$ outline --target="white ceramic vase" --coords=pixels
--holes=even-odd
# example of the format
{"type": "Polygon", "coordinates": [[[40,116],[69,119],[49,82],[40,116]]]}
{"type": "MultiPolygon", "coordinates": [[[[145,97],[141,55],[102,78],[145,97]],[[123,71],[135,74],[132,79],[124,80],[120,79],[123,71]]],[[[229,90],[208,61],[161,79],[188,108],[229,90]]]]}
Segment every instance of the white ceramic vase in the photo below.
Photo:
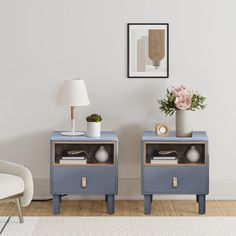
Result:
{"type": "Polygon", "coordinates": [[[87,136],[90,137],[99,137],[101,134],[101,122],[87,122],[87,136]]]}
{"type": "Polygon", "coordinates": [[[195,146],[191,146],[189,150],[188,150],[186,154],[186,158],[189,162],[194,163],[198,162],[200,158],[200,155],[198,151],[195,146]]]}
{"type": "Polygon", "coordinates": [[[176,110],[176,136],[179,137],[191,137],[192,135],[191,117],[192,111],[188,110],[176,110]]]}
{"type": "Polygon", "coordinates": [[[105,146],[100,146],[100,148],[96,151],[95,156],[96,161],[101,162],[103,163],[107,161],[109,157],[109,155],[105,148],[103,147],[105,146]]]}

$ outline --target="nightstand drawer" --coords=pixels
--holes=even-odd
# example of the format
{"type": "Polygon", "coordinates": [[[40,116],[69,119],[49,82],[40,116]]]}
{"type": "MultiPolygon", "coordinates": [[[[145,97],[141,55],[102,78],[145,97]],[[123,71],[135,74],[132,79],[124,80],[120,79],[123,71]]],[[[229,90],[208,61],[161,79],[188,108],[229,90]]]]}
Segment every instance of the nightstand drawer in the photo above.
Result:
{"type": "Polygon", "coordinates": [[[117,194],[117,186],[116,171],[115,166],[111,167],[110,166],[106,167],[102,167],[90,166],[92,167],[84,166],[64,166],[62,167],[53,167],[51,172],[52,182],[52,194],[60,193],[61,194],[65,193],[72,194],[99,194],[112,193],[117,194]]]}
{"type": "Polygon", "coordinates": [[[142,189],[143,193],[148,193],[167,194],[171,193],[172,194],[188,194],[203,193],[208,194],[208,172],[206,167],[200,166],[193,166],[195,167],[189,166],[185,167],[181,166],[153,166],[144,167],[142,189]]]}

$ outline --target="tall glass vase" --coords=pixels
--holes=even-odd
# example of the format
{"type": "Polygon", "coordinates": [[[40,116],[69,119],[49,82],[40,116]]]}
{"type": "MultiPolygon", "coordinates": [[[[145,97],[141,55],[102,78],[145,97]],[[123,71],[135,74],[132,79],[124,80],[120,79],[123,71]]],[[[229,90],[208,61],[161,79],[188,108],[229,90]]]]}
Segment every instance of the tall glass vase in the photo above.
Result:
{"type": "Polygon", "coordinates": [[[192,121],[191,117],[192,111],[186,110],[176,110],[176,136],[179,137],[191,137],[192,135],[192,128],[191,121],[192,121]]]}

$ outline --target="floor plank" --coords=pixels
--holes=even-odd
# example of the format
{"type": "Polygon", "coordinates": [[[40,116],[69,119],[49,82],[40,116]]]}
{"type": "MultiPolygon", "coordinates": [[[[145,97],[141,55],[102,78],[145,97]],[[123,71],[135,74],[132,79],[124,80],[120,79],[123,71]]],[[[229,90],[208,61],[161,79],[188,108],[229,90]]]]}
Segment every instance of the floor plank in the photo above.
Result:
{"type": "Polygon", "coordinates": [[[3,216],[7,216],[11,215],[14,207],[14,203],[13,202],[9,202],[7,203],[0,203],[0,215],[3,216]]]}
{"type": "MultiPolygon", "coordinates": [[[[183,201],[181,200],[155,200],[152,204],[152,209],[151,216],[202,216],[198,214],[197,202],[188,200],[183,201]]],[[[85,201],[83,200],[63,200],[61,204],[61,212],[58,216],[109,216],[106,211],[106,205],[105,201],[99,200],[98,201],[92,200],[85,201]]],[[[236,216],[236,201],[207,201],[206,208],[206,212],[205,216],[236,216]]],[[[143,201],[140,200],[136,201],[128,200],[124,201],[118,200],[115,203],[115,212],[114,216],[144,216],[143,209],[143,201]]],[[[52,201],[33,201],[29,207],[23,208],[23,212],[24,216],[52,216],[52,201]]],[[[0,215],[3,216],[13,215],[17,215],[16,205],[12,202],[10,203],[0,203],[0,215]]]]}
{"type": "MultiPolygon", "coordinates": [[[[159,216],[175,216],[177,215],[175,211],[174,204],[173,206],[173,201],[163,200],[159,201],[153,201],[152,206],[152,215],[154,216],[158,215],[159,216]]],[[[143,209],[141,210],[143,211],[143,209]]],[[[143,214],[143,212],[141,213],[143,214]]]]}
{"type": "Polygon", "coordinates": [[[219,208],[222,213],[222,215],[227,216],[236,216],[236,201],[216,201],[216,204],[218,208],[219,208]]]}

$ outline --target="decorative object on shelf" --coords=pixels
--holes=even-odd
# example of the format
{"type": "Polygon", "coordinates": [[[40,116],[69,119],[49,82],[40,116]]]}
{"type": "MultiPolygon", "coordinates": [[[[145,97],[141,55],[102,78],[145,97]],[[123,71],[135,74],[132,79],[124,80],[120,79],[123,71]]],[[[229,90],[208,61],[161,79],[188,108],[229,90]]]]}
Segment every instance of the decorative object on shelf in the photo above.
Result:
{"type": "Polygon", "coordinates": [[[129,23],[128,26],[128,70],[127,74],[128,78],[169,78],[169,23],[129,23]]]}
{"type": "Polygon", "coordinates": [[[156,124],[155,128],[155,132],[157,136],[168,136],[169,132],[169,129],[167,125],[163,124],[156,124]]]}
{"type": "Polygon", "coordinates": [[[70,150],[65,152],[68,154],[66,155],[74,157],[75,156],[82,156],[87,155],[85,156],[89,157],[89,154],[84,150],[70,150]]]}
{"type": "Polygon", "coordinates": [[[82,165],[87,164],[87,160],[84,156],[83,158],[83,160],[81,156],[81,159],[69,158],[71,159],[66,158],[68,159],[63,158],[59,160],[59,164],[67,164],[78,165],[82,165]]]}
{"type": "Polygon", "coordinates": [[[63,80],[61,86],[60,86],[57,98],[57,103],[60,105],[70,106],[71,108],[71,131],[67,132],[63,132],[60,134],[64,135],[73,136],[77,136],[84,135],[84,133],[75,131],[75,117],[76,107],[79,106],[84,106],[89,105],[89,99],[87,93],[86,87],[83,79],[73,79],[71,80],[63,80]]]}
{"type": "Polygon", "coordinates": [[[179,85],[181,86],[173,87],[171,91],[167,89],[167,93],[165,99],[158,100],[158,101],[160,105],[160,110],[162,111],[167,115],[173,115],[176,111],[176,136],[179,137],[188,137],[192,136],[191,116],[191,111],[195,111],[197,109],[201,109],[203,110],[206,106],[205,102],[206,98],[198,93],[199,92],[189,90],[185,85],[179,85]]]}
{"type": "Polygon", "coordinates": [[[103,163],[107,161],[109,157],[109,155],[107,151],[104,146],[100,146],[100,148],[96,151],[95,156],[96,161],[103,163]]]}
{"type": "Polygon", "coordinates": [[[162,151],[158,151],[158,155],[163,156],[174,154],[176,154],[179,159],[181,158],[181,155],[175,150],[160,150],[162,151]]]}
{"type": "Polygon", "coordinates": [[[152,163],[150,164],[178,164],[178,160],[179,162],[181,159],[181,155],[175,150],[154,150],[153,153],[153,155],[150,162],[152,163]]]}
{"type": "Polygon", "coordinates": [[[174,165],[178,164],[178,160],[177,157],[173,156],[153,156],[150,162],[152,164],[163,164],[161,165],[165,164],[163,165],[168,164],[174,164],[174,165]]]}
{"type": "Polygon", "coordinates": [[[93,114],[91,115],[86,118],[87,122],[87,136],[90,137],[99,137],[101,133],[101,123],[102,119],[101,115],[95,114],[93,114]]]}
{"type": "Polygon", "coordinates": [[[84,150],[63,150],[61,154],[61,157],[59,161],[59,164],[87,164],[89,156],[89,154],[84,150]]]}
{"type": "Polygon", "coordinates": [[[189,150],[188,150],[186,154],[186,158],[189,162],[194,163],[198,162],[200,158],[200,156],[199,152],[194,145],[192,145],[189,150]]]}

